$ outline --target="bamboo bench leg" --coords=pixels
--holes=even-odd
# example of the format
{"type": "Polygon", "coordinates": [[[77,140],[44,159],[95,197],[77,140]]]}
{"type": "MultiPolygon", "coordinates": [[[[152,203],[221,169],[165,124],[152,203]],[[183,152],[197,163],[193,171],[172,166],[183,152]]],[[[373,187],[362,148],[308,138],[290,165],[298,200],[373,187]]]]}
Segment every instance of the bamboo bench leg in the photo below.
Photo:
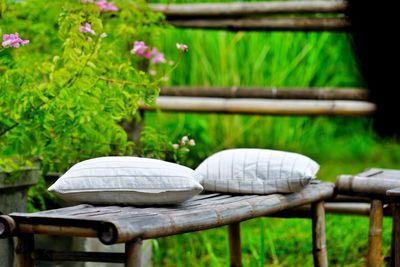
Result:
{"type": "Polygon", "coordinates": [[[313,248],[314,266],[319,267],[324,267],[328,266],[327,252],[326,247],[325,222],[325,213],[324,202],[320,201],[312,204],[312,228],[313,244],[313,248]]]}
{"type": "Polygon", "coordinates": [[[125,251],[126,261],[125,266],[128,267],[140,267],[141,265],[142,249],[141,251],[142,245],[142,241],[143,240],[139,239],[132,242],[129,242],[125,244],[125,251]]]}
{"type": "Polygon", "coordinates": [[[397,199],[393,204],[393,218],[392,239],[392,245],[391,250],[392,248],[390,260],[391,264],[392,267],[400,267],[400,203],[397,199]]]}
{"type": "Polygon", "coordinates": [[[240,223],[235,223],[228,225],[229,237],[229,241],[230,261],[230,266],[233,267],[242,267],[242,258],[241,249],[240,228],[240,223]]]}
{"type": "Polygon", "coordinates": [[[382,238],[382,234],[383,212],[383,205],[381,200],[372,200],[371,203],[370,218],[368,246],[369,246],[367,258],[367,267],[377,267],[381,266],[381,262],[382,258],[381,256],[382,238]]]}
{"type": "Polygon", "coordinates": [[[34,261],[31,256],[32,253],[34,249],[34,236],[31,234],[22,234],[18,236],[18,242],[15,250],[16,252],[16,267],[34,267],[34,261]]]}

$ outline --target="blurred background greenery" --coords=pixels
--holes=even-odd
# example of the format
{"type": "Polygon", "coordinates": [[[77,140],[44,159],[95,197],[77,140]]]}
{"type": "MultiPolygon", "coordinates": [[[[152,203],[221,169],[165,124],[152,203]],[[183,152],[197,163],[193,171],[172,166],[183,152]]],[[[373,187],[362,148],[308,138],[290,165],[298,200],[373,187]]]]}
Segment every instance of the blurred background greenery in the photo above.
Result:
{"type": "MultiPolygon", "coordinates": [[[[189,52],[171,78],[167,85],[240,86],[285,87],[364,87],[352,48],[350,36],[344,33],[240,32],[235,33],[222,31],[206,30],[170,29],[157,38],[160,48],[168,57],[176,58],[174,43],[179,42],[189,45],[189,52]]],[[[334,181],[337,175],[346,173],[353,174],[370,167],[398,168],[400,159],[400,146],[395,140],[381,139],[373,132],[370,118],[334,117],[212,115],[153,113],[145,113],[145,123],[167,134],[173,140],[185,134],[196,140],[197,145],[189,154],[187,165],[195,167],[206,157],[215,152],[226,148],[243,147],[253,147],[293,151],[308,155],[320,163],[321,167],[318,177],[323,180],[334,181]]],[[[312,266],[310,221],[300,219],[278,219],[264,218],[244,223],[242,230],[244,266],[312,266]]],[[[204,232],[165,238],[155,242],[155,266],[229,266],[226,230],[219,229],[204,232]]],[[[329,259],[331,266],[364,266],[367,249],[368,219],[354,216],[327,215],[327,227],[329,259]]],[[[386,219],[384,223],[384,255],[389,255],[390,221],[386,219]]],[[[200,1],[172,1],[176,3],[200,1]]],[[[212,2],[229,2],[225,1],[207,1],[212,2]]]]}

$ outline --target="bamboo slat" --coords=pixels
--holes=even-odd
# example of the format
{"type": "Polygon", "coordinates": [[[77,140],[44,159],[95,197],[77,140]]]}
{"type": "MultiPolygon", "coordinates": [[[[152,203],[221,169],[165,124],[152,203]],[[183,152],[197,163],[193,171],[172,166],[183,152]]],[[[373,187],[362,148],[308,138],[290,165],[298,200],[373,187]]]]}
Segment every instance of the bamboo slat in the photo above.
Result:
{"type": "Polygon", "coordinates": [[[336,183],[336,189],[338,193],[344,194],[365,196],[374,197],[378,197],[382,198],[386,196],[388,190],[400,187],[400,179],[390,178],[373,178],[356,176],[346,175],[342,175],[337,178],[336,183]]]}
{"type": "Polygon", "coordinates": [[[282,88],[266,88],[244,87],[216,87],[208,88],[197,86],[188,87],[178,86],[173,87],[165,87],[161,89],[160,94],[162,96],[200,97],[240,98],[258,98],[281,99],[306,99],[329,100],[368,100],[368,90],[359,88],[282,88]]]}
{"type": "Polygon", "coordinates": [[[283,115],[329,115],[352,116],[368,116],[374,113],[376,108],[373,103],[362,101],[336,100],[298,100],[256,99],[245,98],[237,99],[216,98],[194,97],[173,97],[161,96],[157,98],[155,107],[142,105],[141,109],[149,111],[159,109],[163,111],[184,112],[228,113],[243,114],[283,115]]]}
{"type": "Polygon", "coordinates": [[[181,16],[186,17],[205,16],[203,17],[218,16],[232,16],[255,15],[260,15],[282,13],[323,13],[330,12],[328,13],[344,12],[348,7],[347,1],[276,1],[274,2],[258,2],[248,3],[244,2],[234,3],[208,3],[186,4],[150,4],[150,8],[154,11],[161,12],[168,16],[179,17],[181,16]]]}
{"type": "Polygon", "coordinates": [[[357,174],[357,176],[368,177],[372,177],[375,179],[400,179],[400,170],[387,169],[375,168],[371,168],[361,173],[357,174]]]}
{"type": "Polygon", "coordinates": [[[232,31],[254,31],[258,30],[273,31],[347,31],[352,23],[346,18],[248,18],[226,19],[191,19],[172,19],[168,22],[176,27],[187,28],[216,29],[220,29],[232,31]]]}
{"type": "MultiPolygon", "coordinates": [[[[27,213],[10,213],[17,225],[21,224],[41,225],[44,227],[26,227],[19,229],[19,233],[27,233],[64,235],[55,226],[66,225],[73,227],[81,226],[91,229],[97,229],[97,235],[102,242],[108,244],[132,242],[138,238],[148,239],[188,232],[208,229],[230,224],[253,218],[275,213],[282,210],[291,208],[329,198],[333,195],[334,185],[330,183],[310,184],[300,192],[286,195],[277,194],[267,195],[237,195],[213,194],[209,197],[199,196],[178,206],[141,208],[112,206],[102,207],[94,207],[86,205],[81,205],[78,210],[77,207],[65,208],[60,211],[56,210],[31,214],[27,213]]],[[[77,232],[77,236],[83,232],[77,232]]]]}

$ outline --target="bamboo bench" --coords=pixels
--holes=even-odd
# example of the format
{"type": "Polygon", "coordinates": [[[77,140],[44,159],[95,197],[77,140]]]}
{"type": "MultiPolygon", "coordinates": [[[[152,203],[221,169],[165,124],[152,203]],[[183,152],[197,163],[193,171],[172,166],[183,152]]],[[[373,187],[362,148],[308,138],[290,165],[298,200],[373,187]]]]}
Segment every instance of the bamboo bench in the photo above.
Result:
{"type": "Polygon", "coordinates": [[[383,216],[392,216],[393,221],[392,236],[392,246],[390,260],[391,266],[400,266],[400,177],[400,170],[382,169],[376,167],[354,175],[342,175],[337,178],[336,185],[336,192],[341,195],[357,197],[361,197],[371,202],[371,206],[369,214],[370,218],[369,235],[369,246],[367,258],[368,266],[382,266],[382,261],[381,249],[382,243],[382,224],[383,216]]]}
{"type": "Polygon", "coordinates": [[[315,266],[327,266],[327,257],[325,235],[325,221],[324,200],[333,197],[335,184],[315,181],[299,192],[285,195],[281,194],[261,195],[234,195],[210,193],[200,195],[178,206],[150,207],[80,205],[34,213],[14,213],[0,216],[0,238],[17,237],[16,258],[17,267],[32,267],[36,260],[79,261],[109,262],[124,263],[127,267],[140,266],[141,261],[140,252],[141,240],[215,228],[228,224],[231,266],[242,266],[241,255],[240,228],[240,222],[254,218],[270,215],[307,204],[311,204],[313,247],[314,262],[315,266]],[[78,252],[52,251],[35,250],[34,239],[37,234],[46,234],[58,236],[97,237],[102,243],[107,244],[125,243],[125,253],[78,252]]]}

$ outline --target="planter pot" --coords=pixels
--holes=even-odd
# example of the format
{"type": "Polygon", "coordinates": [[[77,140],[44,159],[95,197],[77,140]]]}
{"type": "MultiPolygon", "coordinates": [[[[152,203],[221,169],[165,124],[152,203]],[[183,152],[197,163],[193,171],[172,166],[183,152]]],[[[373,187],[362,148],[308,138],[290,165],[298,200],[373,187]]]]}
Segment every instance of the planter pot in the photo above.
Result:
{"type": "MultiPolygon", "coordinates": [[[[11,177],[7,174],[0,171],[0,214],[7,214],[13,212],[21,212],[26,211],[27,199],[27,191],[30,185],[37,183],[40,172],[39,168],[26,168],[21,170],[20,174],[16,177],[11,177]]],[[[0,239],[0,266],[8,267],[14,266],[14,248],[15,242],[11,237],[10,239],[0,239]]]]}

